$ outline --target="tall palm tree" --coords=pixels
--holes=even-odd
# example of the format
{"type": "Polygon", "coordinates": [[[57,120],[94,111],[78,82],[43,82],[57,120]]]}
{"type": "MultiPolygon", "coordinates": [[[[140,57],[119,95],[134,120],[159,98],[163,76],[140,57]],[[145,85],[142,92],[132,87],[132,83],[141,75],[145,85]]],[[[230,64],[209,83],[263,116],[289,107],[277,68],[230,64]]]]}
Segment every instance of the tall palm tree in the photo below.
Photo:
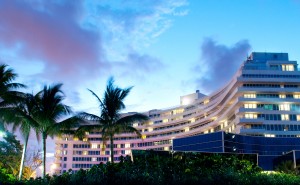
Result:
{"type": "Polygon", "coordinates": [[[89,120],[92,124],[80,126],[77,130],[77,135],[82,136],[82,134],[88,131],[96,130],[100,130],[102,135],[102,139],[104,143],[108,140],[110,141],[110,148],[111,162],[114,163],[114,146],[113,142],[114,138],[114,135],[119,134],[125,132],[136,133],[139,137],[141,134],[136,128],[132,127],[132,123],[137,122],[143,122],[149,119],[147,116],[138,113],[130,115],[121,114],[121,111],[125,109],[124,99],[127,97],[132,87],[122,89],[113,85],[115,79],[111,78],[108,81],[104,95],[102,100],[91,90],[89,90],[97,99],[100,106],[100,116],[92,114],[87,113],[83,113],[79,114],[86,120],[89,120]]]}
{"type": "MultiPolygon", "coordinates": [[[[0,115],[0,121],[1,119],[0,127],[4,128],[4,124],[5,120],[4,121],[4,116],[6,117],[15,118],[14,112],[12,110],[10,113],[9,109],[13,108],[15,104],[16,104],[22,100],[24,94],[16,90],[20,88],[25,88],[26,86],[20,83],[17,83],[13,82],[17,77],[18,75],[10,68],[5,64],[0,64],[0,108],[2,112],[0,115]]],[[[23,169],[24,156],[23,155],[25,155],[24,150],[24,148],[26,152],[26,148],[27,142],[25,138],[25,145],[23,149],[22,161],[21,162],[21,168],[23,169]]],[[[22,171],[20,168],[20,172],[22,175],[22,171]]],[[[6,122],[9,123],[11,122],[6,122]]],[[[24,131],[26,130],[21,130],[24,131]]]]}
{"type": "Polygon", "coordinates": [[[10,68],[5,64],[0,64],[0,102],[1,102],[0,106],[5,106],[2,104],[4,101],[5,100],[14,100],[18,99],[19,92],[17,91],[16,90],[16,89],[21,88],[25,88],[25,85],[24,85],[20,83],[16,83],[12,82],[17,78],[18,75],[14,72],[14,70],[10,68]]]}
{"type": "Polygon", "coordinates": [[[61,91],[62,84],[58,84],[51,86],[44,86],[43,90],[42,90],[35,95],[35,101],[37,102],[37,106],[34,112],[34,118],[39,125],[37,130],[41,134],[42,138],[43,152],[43,178],[46,174],[46,141],[48,136],[52,136],[51,137],[65,133],[78,123],[81,120],[77,116],[73,116],[67,119],[61,120],[66,116],[68,116],[72,114],[71,108],[63,103],[62,102],[64,98],[64,94],[62,90],[61,91]]]}
{"type": "MultiPolygon", "coordinates": [[[[30,132],[33,128],[37,132],[38,124],[34,119],[34,111],[36,107],[36,102],[34,96],[31,94],[22,94],[24,95],[22,101],[20,101],[13,105],[5,107],[0,107],[0,114],[7,123],[12,123],[13,125],[13,130],[16,130],[16,128],[21,128],[18,130],[20,130],[24,138],[24,143],[19,172],[19,180],[21,180],[23,172],[24,167],[24,163],[30,132]]],[[[38,132],[37,134],[37,139],[38,137],[38,132]]]]}

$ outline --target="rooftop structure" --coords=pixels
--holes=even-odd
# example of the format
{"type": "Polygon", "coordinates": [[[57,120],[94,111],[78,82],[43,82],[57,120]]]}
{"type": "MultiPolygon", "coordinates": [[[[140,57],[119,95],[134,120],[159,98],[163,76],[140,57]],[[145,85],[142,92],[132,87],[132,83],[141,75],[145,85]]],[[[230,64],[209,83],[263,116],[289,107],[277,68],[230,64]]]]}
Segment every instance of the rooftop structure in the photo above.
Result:
{"type": "MultiPolygon", "coordinates": [[[[168,151],[172,150],[172,145],[173,139],[181,138],[220,131],[243,134],[243,135],[269,137],[300,137],[300,90],[300,73],[297,69],[297,62],[288,60],[288,53],[264,53],[254,52],[244,61],[239,69],[227,85],[207,97],[198,91],[196,93],[180,97],[181,103],[178,107],[161,110],[154,109],[145,113],[152,120],[144,126],[137,122],[132,125],[142,132],[142,139],[133,134],[126,133],[115,136],[114,144],[115,152],[114,150],[115,162],[122,155],[130,155],[132,150],[150,150],[148,149],[168,151]]],[[[102,149],[103,142],[99,131],[86,133],[86,137],[82,140],[69,136],[56,139],[56,165],[57,174],[72,169],[76,171],[82,168],[87,169],[100,162],[106,162],[110,160],[109,141],[106,145],[106,148],[102,149]]]]}

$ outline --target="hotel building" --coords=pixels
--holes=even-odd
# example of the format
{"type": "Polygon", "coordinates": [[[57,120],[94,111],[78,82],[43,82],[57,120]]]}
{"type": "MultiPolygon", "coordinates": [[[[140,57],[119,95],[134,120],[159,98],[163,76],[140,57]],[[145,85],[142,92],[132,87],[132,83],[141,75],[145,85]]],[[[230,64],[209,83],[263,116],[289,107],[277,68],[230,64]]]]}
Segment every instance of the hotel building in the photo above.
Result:
{"type": "MultiPolygon", "coordinates": [[[[151,110],[145,113],[150,117],[149,123],[143,125],[139,123],[134,123],[133,126],[142,132],[142,139],[133,134],[126,133],[115,136],[114,143],[114,152],[115,160],[118,161],[120,155],[130,155],[132,150],[154,150],[171,151],[173,146],[173,139],[183,138],[221,131],[228,133],[252,136],[258,136],[274,138],[283,137],[300,137],[300,73],[297,69],[297,62],[289,60],[287,53],[267,53],[253,52],[244,62],[228,84],[212,94],[207,96],[197,91],[195,93],[180,97],[180,106],[162,110],[151,110]]],[[[56,152],[55,156],[56,172],[61,173],[71,169],[75,172],[81,168],[88,169],[93,165],[102,162],[106,162],[110,160],[109,141],[104,149],[102,140],[99,130],[94,132],[86,133],[86,137],[82,140],[70,136],[66,136],[56,139],[56,152]]]]}

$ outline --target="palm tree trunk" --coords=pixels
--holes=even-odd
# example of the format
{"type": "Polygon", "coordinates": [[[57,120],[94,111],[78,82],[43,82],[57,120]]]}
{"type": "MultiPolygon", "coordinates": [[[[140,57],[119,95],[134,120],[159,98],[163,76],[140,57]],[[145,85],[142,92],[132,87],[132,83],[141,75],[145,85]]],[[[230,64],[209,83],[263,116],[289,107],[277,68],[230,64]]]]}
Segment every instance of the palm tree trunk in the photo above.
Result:
{"type": "Polygon", "coordinates": [[[29,133],[25,136],[25,142],[23,147],[23,151],[21,161],[19,173],[19,177],[18,177],[20,181],[22,179],[22,175],[24,167],[24,164],[26,152],[28,143],[29,133]]]}
{"type": "Polygon", "coordinates": [[[113,137],[114,136],[110,135],[110,149],[111,159],[111,163],[114,163],[114,150],[113,137]]]}
{"type": "Polygon", "coordinates": [[[44,138],[42,138],[43,142],[43,174],[42,172],[43,178],[45,178],[46,172],[46,139],[47,137],[45,133],[44,132],[42,137],[44,138]]]}

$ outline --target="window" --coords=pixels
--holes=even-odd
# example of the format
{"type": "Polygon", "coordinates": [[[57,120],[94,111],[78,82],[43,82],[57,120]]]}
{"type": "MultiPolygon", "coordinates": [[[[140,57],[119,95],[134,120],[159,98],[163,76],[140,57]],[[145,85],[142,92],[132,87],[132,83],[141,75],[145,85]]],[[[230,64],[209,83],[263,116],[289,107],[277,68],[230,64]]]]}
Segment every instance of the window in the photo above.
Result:
{"type": "Polygon", "coordinates": [[[98,144],[93,144],[92,143],[91,148],[94,149],[98,148],[98,144]]]}
{"type": "Polygon", "coordinates": [[[63,160],[66,161],[67,161],[67,157],[64,157],[63,160]]]}
{"type": "Polygon", "coordinates": [[[296,99],[300,99],[300,94],[295,94],[292,96],[296,99]]]}
{"type": "Polygon", "coordinates": [[[256,98],[256,94],[244,94],[244,98],[256,98]]]}
{"type": "Polygon", "coordinates": [[[255,104],[244,104],[244,108],[257,108],[257,105],[255,104]]]}
{"type": "Polygon", "coordinates": [[[279,110],[284,111],[289,111],[290,109],[290,108],[289,104],[280,104],[279,106],[279,110]]]}
{"type": "Polygon", "coordinates": [[[86,142],[89,140],[87,138],[83,138],[83,141],[86,142]]]}
{"type": "Polygon", "coordinates": [[[294,71],[294,65],[290,64],[286,64],[288,65],[282,65],[282,71],[294,71]]]}
{"type": "Polygon", "coordinates": [[[257,119],[257,114],[250,113],[246,113],[245,116],[246,119],[257,119]]]}
{"type": "Polygon", "coordinates": [[[281,94],[280,93],[279,98],[286,98],[286,95],[285,94],[281,94]]]}
{"type": "Polygon", "coordinates": [[[289,115],[287,114],[281,114],[281,120],[286,121],[290,120],[289,119],[289,115]]]}
{"type": "Polygon", "coordinates": [[[67,168],[67,164],[63,164],[63,168],[67,168]]]}

